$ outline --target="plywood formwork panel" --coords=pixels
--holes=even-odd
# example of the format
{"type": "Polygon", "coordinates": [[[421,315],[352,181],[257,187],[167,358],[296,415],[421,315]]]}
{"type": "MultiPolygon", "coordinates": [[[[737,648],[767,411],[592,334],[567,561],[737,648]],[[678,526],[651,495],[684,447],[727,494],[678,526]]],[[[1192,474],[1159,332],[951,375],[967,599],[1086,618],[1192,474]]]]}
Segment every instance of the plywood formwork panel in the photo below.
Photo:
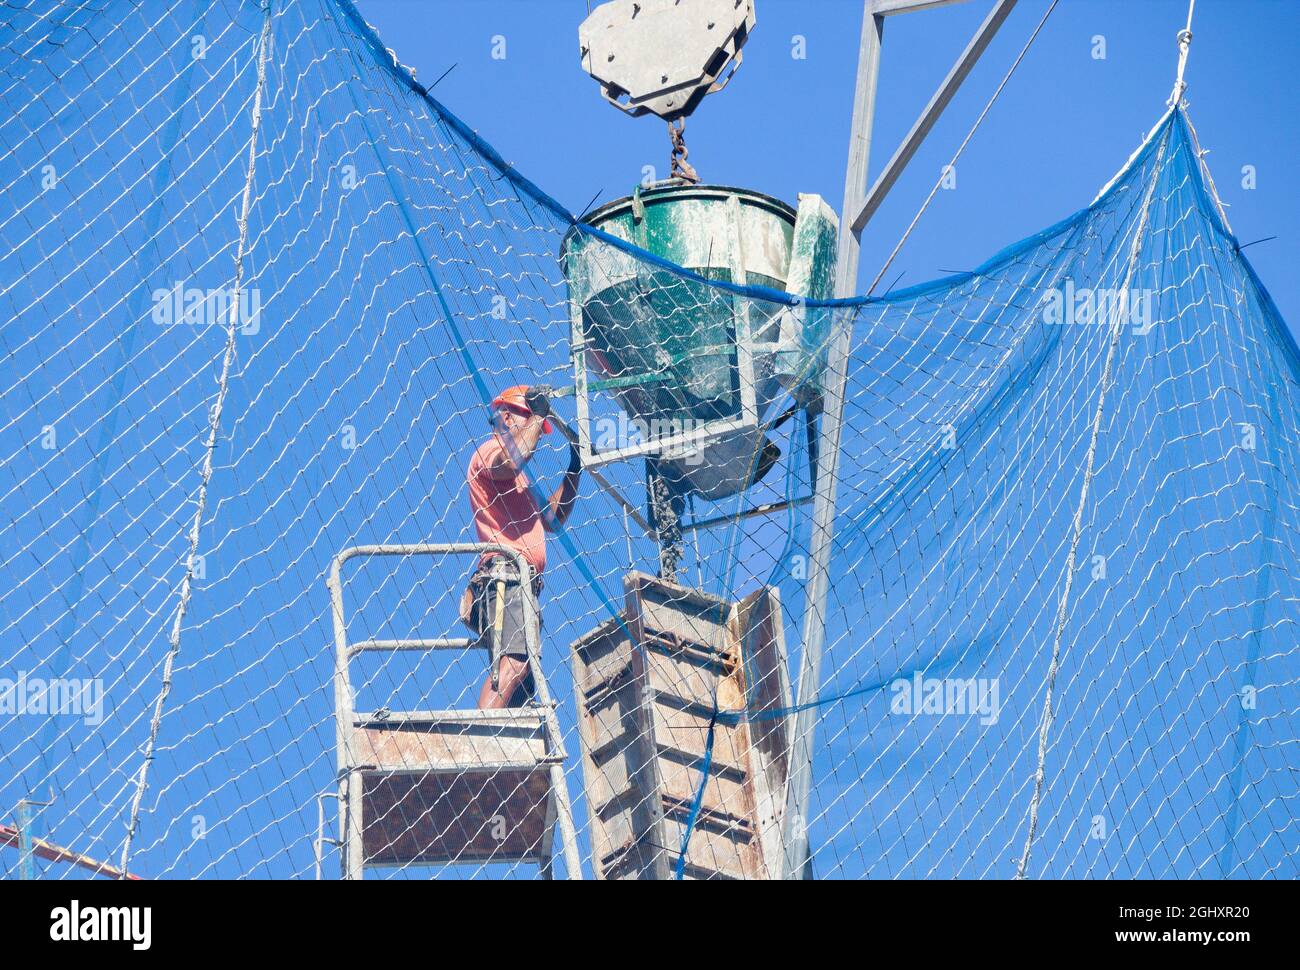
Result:
{"type": "Polygon", "coordinates": [[[751,702],[779,715],[787,675],[770,667],[785,662],[783,644],[768,642],[781,636],[779,606],[772,591],[760,591],[737,605],[635,572],[625,579],[626,611],[571,644],[585,785],[591,822],[593,863],[598,878],[669,878],[675,869],[693,801],[703,778],[701,806],[687,850],[683,875],[694,878],[772,878],[780,856],[768,837],[784,794],[784,751],[772,753],[785,740],[783,720],[762,730],[762,751],[752,742],[750,724],[715,722],[714,710],[737,710],[745,705],[748,680],[756,685],[751,702]],[[713,743],[707,779],[702,774],[711,726],[713,743]]]}
{"type": "MultiPolygon", "coordinates": [[[[711,718],[711,712],[696,707],[678,706],[677,698],[656,694],[650,712],[654,740],[658,753],[684,756],[697,763],[705,757],[711,718]]],[[[717,768],[743,773],[748,772],[748,726],[743,724],[733,726],[719,723],[713,726],[712,762],[717,768]]]]}
{"type": "Polygon", "coordinates": [[[745,676],[751,763],[754,773],[755,816],[770,878],[779,878],[784,852],[780,822],[785,808],[790,736],[786,713],[793,707],[779,595],[776,589],[763,587],[738,602],[735,615],[745,676]]]}
{"type": "MultiPolygon", "coordinates": [[[[722,877],[732,879],[753,879],[763,877],[760,849],[752,827],[743,819],[724,813],[715,813],[702,809],[693,828],[686,855],[686,866],[695,878],[722,877]]],[[[661,829],[667,851],[675,863],[686,828],[687,814],[683,807],[665,814],[661,829]]]]}
{"type": "Polygon", "coordinates": [[[637,838],[652,825],[652,807],[648,804],[639,774],[647,770],[653,755],[642,728],[639,685],[632,664],[635,648],[620,617],[606,622],[571,646],[579,718],[579,734],[591,827],[593,867],[600,878],[613,878],[643,864],[637,838]]]}

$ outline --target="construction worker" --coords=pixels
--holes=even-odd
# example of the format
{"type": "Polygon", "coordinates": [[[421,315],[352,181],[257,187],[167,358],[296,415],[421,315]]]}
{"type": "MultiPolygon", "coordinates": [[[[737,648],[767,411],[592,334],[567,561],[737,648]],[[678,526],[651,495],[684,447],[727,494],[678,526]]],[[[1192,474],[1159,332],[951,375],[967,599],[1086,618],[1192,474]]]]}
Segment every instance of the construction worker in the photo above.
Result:
{"type": "Polygon", "coordinates": [[[489,637],[490,671],[477,700],[480,709],[523,705],[531,697],[533,686],[528,665],[525,632],[526,615],[521,583],[530,582],[535,596],[540,593],[546,561],[545,533],[560,528],[569,517],[576,498],[582,465],[577,449],[570,443],[570,461],[562,482],[540,509],[525,468],[536,450],[541,435],[552,431],[549,387],[520,385],[503,390],[492,402],[493,434],[477,448],[466,469],[469,497],[478,541],[503,545],[519,551],[528,565],[530,576],[520,578],[514,561],[495,553],[482,557],[463,599],[461,613],[470,629],[481,637],[489,637]]]}

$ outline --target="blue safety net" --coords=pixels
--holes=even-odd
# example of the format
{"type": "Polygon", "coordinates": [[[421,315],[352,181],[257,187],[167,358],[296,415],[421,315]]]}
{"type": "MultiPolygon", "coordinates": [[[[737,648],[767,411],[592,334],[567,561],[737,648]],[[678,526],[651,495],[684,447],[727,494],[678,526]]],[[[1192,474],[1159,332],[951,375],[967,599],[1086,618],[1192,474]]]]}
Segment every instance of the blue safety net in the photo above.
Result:
{"type": "MultiPolygon", "coordinates": [[[[1184,109],[1171,108],[1093,204],[965,273],[873,298],[839,300],[736,261],[746,242],[720,238],[707,263],[681,266],[638,233],[640,198],[629,201],[628,232],[577,221],[427,93],[345,0],[84,5],[41,1],[7,9],[0,27],[0,333],[0,623],[0,822],[92,861],[34,861],[45,877],[89,876],[95,861],[147,877],[333,877],[347,868],[349,771],[367,767],[367,785],[439,775],[439,795],[392,795],[362,854],[367,878],[617,874],[861,877],[1296,877],[1297,681],[1300,676],[1300,352],[1225,221],[1184,109]],[[539,646],[546,702],[524,709],[541,727],[522,740],[471,717],[488,667],[482,649],[340,651],[340,644],[465,637],[458,606],[477,557],[439,546],[475,542],[465,475],[472,453],[493,434],[491,401],[504,387],[552,384],[554,414],[589,446],[574,513],[548,540],[539,646]],[[680,636],[650,645],[627,576],[660,572],[668,550],[676,599],[717,609],[722,647],[680,636]],[[412,712],[461,713],[463,737],[432,753],[357,751],[354,712],[390,726],[412,712]],[[596,669],[591,636],[625,637],[624,676],[652,686],[662,656],[699,672],[699,685],[665,685],[649,708],[596,669]],[[387,548],[340,564],[338,612],[328,582],[338,555],[357,546],[387,548]],[[648,451],[658,434],[687,438],[648,451]]],[[[561,485],[570,449],[560,429],[544,437],[526,472],[542,504],[561,485]]],[[[21,854],[3,850],[0,871],[17,874],[21,854]]],[[[417,735],[439,719],[406,717],[417,735]]]]}

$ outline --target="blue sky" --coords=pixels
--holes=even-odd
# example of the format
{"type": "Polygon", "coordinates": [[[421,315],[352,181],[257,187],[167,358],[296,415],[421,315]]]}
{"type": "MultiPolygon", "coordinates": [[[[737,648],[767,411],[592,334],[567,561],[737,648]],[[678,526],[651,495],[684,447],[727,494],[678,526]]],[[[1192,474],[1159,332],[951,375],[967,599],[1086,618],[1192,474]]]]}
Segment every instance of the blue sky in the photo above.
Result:
{"type": "MultiPolygon", "coordinates": [[[[1008,242],[1027,236],[1092,201],[1164,110],[1177,64],[1176,34],[1186,21],[1186,0],[1062,0],[957,166],[957,189],[940,192],[883,281],[905,286],[974,266],[1008,242]]],[[[577,27],[587,13],[587,0],[360,0],[358,8],[426,85],[448,71],[433,93],[537,183],[574,211],[627,194],[647,164],[664,173],[668,156],[663,124],[651,116],[630,119],[606,104],[578,64],[577,27]],[[493,38],[504,36],[506,57],[493,59],[493,38]]],[[[744,65],[728,89],[708,99],[686,125],[691,158],[705,181],[747,186],[793,201],[798,192],[818,192],[839,209],[862,4],[856,0],[757,0],[757,27],[746,49],[744,65]],[[805,59],[792,57],[795,36],[805,37],[805,59]]],[[[1243,244],[1275,235],[1247,252],[1294,332],[1300,319],[1300,283],[1290,270],[1300,206],[1291,168],[1300,146],[1286,69],[1300,51],[1300,4],[1287,0],[1199,0],[1187,77],[1189,109],[1235,234],[1243,244]],[[1255,166],[1256,188],[1243,189],[1243,166],[1255,166]]],[[[860,289],[870,283],[1047,7],[1046,0],[1022,0],[864,235],[860,289]]],[[[871,172],[879,171],[991,4],[974,1],[888,19],[871,172]]]]}
{"type": "MultiPolygon", "coordinates": [[[[312,796],[333,781],[332,653],[322,575],[333,554],[360,541],[468,538],[461,478],[481,402],[441,334],[426,262],[410,260],[386,203],[393,196],[431,212],[460,187],[440,184],[459,145],[430,154],[420,107],[380,139],[390,78],[380,70],[351,88],[357,63],[323,47],[333,38],[306,4],[286,8],[277,38],[316,34],[283,48],[271,90],[302,81],[301,100],[272,99],[258,213],[271,212],[252,259],[268,297],[261,337],[242,346],[203,539],[207,576],[195,598],[165,725],[138,856],[146,874],[307,874],[316,815],[312,796]],[[220,836],[201,846],[193,819],[221,822],[220,836]],[[340,451],[340,428],[357,430],[358,448],[340,451]],[[338,191],[347,165],[358,178],[356,194],[338,191]]],[[[161,126],[166,103],[184,104],[190,78],[165,57],[120,88],[80,84],[80,73],[12,118],[35,131],[75,93],[80,111],[112,107],[53,156],[68,173],[28,219],[43,228],[9,265],[26,266],[21,294],[39,294],[58,277],[62,296],[24,326],[33,337],[85,302],[91,320],[70,353],[50,354],[39,340],[23,341],[30,373],[12,397],[30,423],[11,429],[12,451],[33,454],[31,483],[12,490],[5,513],[24,522],[13,549],[62,547],[42,560],[40,583],[21,560],[10,605],[35,632],[11,659],[16,670],[74,631],[95,646],[82,663],[110,679],[116,720],[94,734],[65,736],[77,782],[62,792],[53,835],[94,854],[117,844],[131,776],[105,766],[133,765],[153,704],[177,577],[188,545],[195,444],[204,440],[221,332],[145,328],[134,352],[118,336],[123,316],[108,310],[178,273],[226,275],[235,223],[226,206],[240,195],[246,129],[229,121],[227,86],[251,91],[255,30],[225,26],[217,3],[208,28],[226,43],[198,75],[193,125],[161,126]],[[174,183],[138,178],[158,163],[154,140],[133,138],[145,126],[182,135],[174,183]],[[75,562],[89,563],[86,604],[65,623],[61,592],[75,562]],[[64,227],[75,217],[109,240],[87,269],[64,227]],[[48,454],[32,443],[47,420],[74,442],[48,454]],[[172,213],[153,248],[137,223],[172,213]],[[106,482],[103,524],[80,498],[98,490],[106,482]],[[128,180],[135,188],[117,207],[99,203],[128,180]],[[144,251],[143,276],[123,253],[144,251]],[[141,566],[140,548],[163,564],[141,566]],[[71,482],[48,495],[45,480],[71,482]]],[[[956,190],[940,193],[885,281],[904,287],[966,268],[1089,203],[1161,115],[1172,83],[1185,0],[1064,0],[958,166],[956,190]]],[[[627,194],[649,165],[668,168],[663,124],[619,115],[578,67],[576,34],[586,0],[359,0],[363,13],[426,85],[453,68],[433,94],[572,211],[627,194]],[[505,37],[506,58],[491,57],[495,37],[505,37]]],[[[787,199],[813,191],[839,206],[860,12],[857,0],[758,0],[758,27],[734,85],[706,103],[686,129],[693,162],[709,182],[747,186],[787,199]],[[804,38],[807,59],[791,58],[794,37],[804,38]]],[[[1240,240],[1280,237],[1247,250],[1293,328],[1300,319],[1300,287],[1288,272],[1298,205],[1289,173],[1298,146],[1284,65],[1294,61],[1300,3],[1200,0],[1189,74],[1191,113],[1240,240]],[[1258,188],[1242,188],[1242,166],[1255,165],[1258,188]]],[[[879,169],[991,3],[976,1],[889,22],[873,170],[879,169]]],[[[1048,4],[1024,0],[866,235],[862,276],[870,281],[1048,4]]],[[[549,642],[563,646],[607,613],[585,590],[595,585],[552,546],[547,615],[549,642]]],[[[607,500],[586,499],[570,530],[597,577],[615,586],[631,558],[607,500]]],[[[876,818],[839,796],[862,778],[851,752],[839,785],[821,783],[840,872],[877,864],[861,834],[876,818]]],[[[84,56],[93,73],[131,45],[140,64],[153,55],[141,24],[126,18],[111,33],[46,52],[54,66],[84,56]]],[[[394,663],[378,683],[438,695],[474,689],[483,672],[477,656],[423,682],[394,663]]],[[[1157,415],[1177,427],[1233,426],[1232,395],[1199,402],[1187,393],[1157,415]]],[[[473,341],[478,365],[507,384],[536,362],[488,329],[473,341]]],[[[443,615],[452,624],[457,581],[402,598],[415,634],[443,615]]],[[[845,703],[827,709],[844,729],[822,757],[833,765],[879,712],[845,703]]],[[[484,320],[479,278],[442,291],[469,320],[484,320]]],[[[1087,374],[1059,380],[1061,414],[1090,414],[1068,402],[1087,374]]],[[[513,226],[530,245],[557,244],[556,227],[513,226]]],[[[556,695],[568,697],[567,653],[551,650],[556,695]]],[[[26,138],[23,171],[39,172],[46,148],[26,138]]],[[[456,239],[437,238],[436,266],[461,256],[456,239]]],[[[1286,778],[1285,746],[1268,747],[1273,778],[1286,778]]],[[[862,753],[890,773],[902,748],[862,753]]],[[[564,341],[549,341],[545,366],[563,372],[564,341]]],[[[853,684],[863,663],[837,666],[836,690],[853,684]]],[[[536,317],[545,298],[527,293],[519,319],[536,317]]],[[[188,36],[191,21],[179,21],[149,41],[188,36]]],[[[1237,580],[1253,578],[1254,563],[1225,569],[1237,580]]],[[[1074,674],[1087,702],[1091,667],[1074,674]]],[[[250,3],[239,12],[255,28],[259,11],[250,3]]],[[[485,279],[498,265],[483,259],[473,267],[485,279]]],[[[1269,727],[1286,741],[1284,719],[1269,727]]]]}
{"type": "MultiPolygon", "coordinates": [[[[1011,242],[1027,237],[1092,202],[1165,111],[1177,64],[1176,35],[1186,20],[1186,0],[1063,0],[957,166],[957,188],[940,193],[884,281],[903,288],[975,266],[1011,242]]],[[[604,103],[579,66],[575,32],[588,9],[585,0],[438,0],[426,3],[361,0],[361,11],[425,84],[441,79],[433,93],[530,178],[575,212],[627,194],[650,164],[664,174],[668,156],[663,124],[651,118],[628,119],[604,103]],[[501,36],[505,58],[491,56],[501,36]]],[[[839,208],[861,12],[858,0],[757,0],[758,22],[741,71],[726,91],[708,100],[686,126],[692,162],[707,182],[750,187],[792,201],[799,192],[818,192],[839,208]],[[808,56],[790,56],[800,37],[808,56]]],[[[1294,330],[1300,318],[1300,290],[1287,263],[1300,210],[1290,168],[1299,146],[1284,68],[1295,60],[1300,3],[1200,0],[1187,79],[1189,108],[1236,236],[1243,244],[1274,235],[1246,252],[1294,330]],[[1253,166],[1255,188],[1243,185],[1244,166],[1253,166]]],[[[884,722],[879,698],[828,709],[821,730],[826,760],[817,772],[818,870],[823,874],[888,870],[918,823],[889,810],[946,779],[1001,774],[1005,782],[982,788],[992,800],[1026,798],[1012,779],[1028,775],[981,757],[903,778],[899,792],[883,788],[864,812],[859,794],[906,766],[920,739],[876,748],[865,726],[884,722]]],[[[859,292],[872,280],[1047,7],[1047,0],[1023,0],[869,228],[864,243],[859,292]]],[[[891,19],[886,30],[872,169],[877,173],[991,5],[988,0],[891,19]]],[[[1054,850],[1043,866],[1167,874],[1163,842],[1169,820],[1139,823],[1133,817],[1118,823],[1142,826],[1122,839],[1132,852],[1125,862],[1071,848],[1054,850]]],[[[1097,794],[1131,771],[1123,757],[1104,766],[1079,766],[1064,755],[1067,771],[1089,776],[1090,792],[1062,794],[1060,827],[1095,810],[1097,794]]],[[[989,653],[989,665],[1028,671],[1024,655],[1003,657],[995,637],[963,646],[965,663],[989,653]]],[[[1032,749],[1034,720],[1026,715],[1007,728],[1011,752],[1032,749]]],[[[1141,762],[1148,724],[1106,711],[1102,715],[1138,739],[1133,756],[1141,762]]],[[[1099,520],[1135,529],[1143,516],[1124,504],[1127,490],[1114,488],[1118,511],[1099,520]]],[[[1190,707],[1153,681],[1145,712],[1190,707]]],[[[1075,675],[1073,709],[1097,703],[1085,663],[1075,675]]],[[[959,850],[940,839],[927,842],[918,872],[959,850]]],[[[1209,427],[1185,396],[1168,420],[1209,427]]],[[[858,671],[851,659],[837,668],[834,690],[849,685],[858,671]]],[[[985,869],[984,847],[953,865],[985,869]]],[[[962,749],[931,735],[926,754],[962,749]]],[[[1222,668],[1191,680],[1228,686],[1222,668]]],[[[1181,795],[1166,802],[1181,820],[1189,808],[1181,795]]],[[[1057,846],[1074,846],[1074,832],[1053,833],[1057,846]]],[[[999,553],[1009,565],[1026,561],[1009,547],[999,553]]],[[[1122,678],[1131,666],[1122,659],[1107,670],[1122,678]]],[[[938,594],[918,600],[942,607],[951,600],[938,594]]],[[[1184,859],[1207,852],[1198,840],[1184,859]]],[[[1196,839],[1218,838],[1213,824],[1196,839]]],[[[1090,644],[1095,627],[1076,635],[1090,644]]]]}

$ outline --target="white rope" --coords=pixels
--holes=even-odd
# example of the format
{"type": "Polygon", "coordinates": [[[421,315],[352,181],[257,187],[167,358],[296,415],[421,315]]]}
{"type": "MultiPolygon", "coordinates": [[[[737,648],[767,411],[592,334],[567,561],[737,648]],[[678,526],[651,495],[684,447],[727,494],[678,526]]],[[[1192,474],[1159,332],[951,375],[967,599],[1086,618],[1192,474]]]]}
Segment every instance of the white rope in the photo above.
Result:
{"type": "Polygon", "coordinates": [[[1202,149],[1198,135],[1185,107],[1182,111],[1182,118],[1186,124],[1201,172],[1225,229],[1231,234],[1232,230],[1227,216],[1226,207],[1217,191],[1211,171],[1205,161],[1205,156],[1209,150],[1202,149]]]}
{"type": "Polygon", "coordinates": [[[1040,722],[1034,789],[1030,804],[1028,833],[1015,878],[1024,878],[1037,828],[1038,812],[1045,780],[1045,764],[1049,733],[1053,720],[1053,696],[1069,602],[1076,567],[1077,551],[1081,539],[1084,514],[1093,473],[1099,435],[1119,337],[1128,316],[1129,295],[1147,225],[1152,197],[1159,179],[1169,136],[1167,128],[1156,157],[1150,183],[1147,188],[1130,253],[1124,281],[1118,299],[1112,303],[1109,345],[1099,385],[1099,396],[1093,419],[1084,475],[1073,521],[1072,535],[1065,571],[1065,578],[1059,605],[1051,659],[1047,674],[1044,704],[1040,722]]]}
{"type": "Polygon", "coordinates": [[[980,114],[936,182],[934,186],[868,289],[866,295],[870,295],[888,270],[913,230],[939,190],[947,176],[980,126],[1046,23],[1059,0],[1052,0],[1052,2],[980,114]]]}
{"type": "Polygon", "coordinates": [[[1181,104],[1186,88],[1184,77],[1192,36],[1191,26],[1195,0],[1189,0],[1189,7],[1186,27],[1178,34],[1177,38],[1180,51],[1175,84],[1168,104],[1173,105],[1181,104]]]}
{"type": "Polygon", "coordinates": [[[216,400],[210,412],[208,432],[195,512],[190,529],[186,566],[163,669],[162,684],[155,702],[148,740],[135,791],[119,868],[124,875],[129,870],[130,852],[138,825],[141,802],[147,785],[148,769],[153,757],[165,701],[170,692],[174,662],[179,652],[182,626],[192,594],[192,584],[198,551],[202,519],[206,508],[208,488],[213,469],[213,460],[234,352],[247,240],[252,186],[266,72],[272,13],[270,0],[265,0],[265,13],[259,45],[257,84],[254,98],[246,180],[242,198],[233,288],[227,311],[226,341],[216,400]]]}

